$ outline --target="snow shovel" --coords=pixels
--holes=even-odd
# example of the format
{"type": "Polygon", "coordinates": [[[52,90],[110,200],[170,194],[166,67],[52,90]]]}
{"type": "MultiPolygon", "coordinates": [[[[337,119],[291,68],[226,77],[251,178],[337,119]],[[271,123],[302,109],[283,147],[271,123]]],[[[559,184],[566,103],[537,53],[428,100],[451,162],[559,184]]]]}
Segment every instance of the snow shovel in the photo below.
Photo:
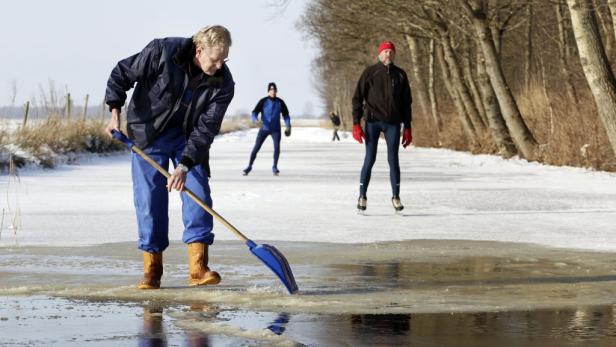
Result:
{"type": "MultiPolygon", "coordinates": [[[[296,283],[291,269],[288,262],[282,253],[273,246],[266,244],[258,245],[244,235],[236,228],[210,207],[192,192],[185,187],[182,191],[195,201],[199,205],[221,223],[240,238],[248,246],[250,251],[269,268],[275,273],[288,290],[290,294],[294,294],[298,292],[298,287],[296,283]]],[[[132,141],[122,133],[116,130],[112,130],[113,138],[122,142],[131,150],[140,156],[167,178],[171,176],[169,173],[140,149],[134,145],[132,141]]]]}

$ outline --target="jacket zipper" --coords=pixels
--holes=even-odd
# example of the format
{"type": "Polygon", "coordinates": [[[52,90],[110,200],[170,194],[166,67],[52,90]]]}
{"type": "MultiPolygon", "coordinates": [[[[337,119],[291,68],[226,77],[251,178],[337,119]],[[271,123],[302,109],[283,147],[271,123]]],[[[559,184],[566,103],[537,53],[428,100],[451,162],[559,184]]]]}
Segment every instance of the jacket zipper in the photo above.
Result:
{"type": "Polygon", "coordinates": [[[179,97],[176,101],[173,108],[172,108],[170,113],[167,114],[167,118],[163,124],[157,131],[153,137],[153,139],[157,137],[164,130],[175,113],[179,108],[180,103],[185,92],[188,84],[188,77],[186,73],[184,75],[184,83],[182,92],[179,97]]]}

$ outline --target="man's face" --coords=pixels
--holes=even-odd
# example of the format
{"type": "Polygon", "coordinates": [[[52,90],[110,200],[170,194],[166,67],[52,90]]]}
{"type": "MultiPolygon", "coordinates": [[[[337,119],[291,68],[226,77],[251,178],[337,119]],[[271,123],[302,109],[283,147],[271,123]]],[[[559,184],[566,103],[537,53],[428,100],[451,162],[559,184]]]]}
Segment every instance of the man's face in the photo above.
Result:
{"type": "Polygon", "coordinates": [[[199,62],[199,66],[205,74],[211,76],[215,74],[217,70],[221,69],[228,56],[229,52],[229,48],[222,46],[216,46],[209,48],[204,49],[198,46],[197,45],[195,58],[199,62]]]}
{"type": "Polygon", "coordinates": [[[395,51],[391,49],[385,49],[379,53],[378,58],[384,65],[388,65],[394,63],[395,55],[395,51]]]}
{"type": "Polygon", "coordinates": [[[272,98],[276,97],[277,93],[277,90],[274,88],[270,88],[268,91],[268,96],[272,98]]]}

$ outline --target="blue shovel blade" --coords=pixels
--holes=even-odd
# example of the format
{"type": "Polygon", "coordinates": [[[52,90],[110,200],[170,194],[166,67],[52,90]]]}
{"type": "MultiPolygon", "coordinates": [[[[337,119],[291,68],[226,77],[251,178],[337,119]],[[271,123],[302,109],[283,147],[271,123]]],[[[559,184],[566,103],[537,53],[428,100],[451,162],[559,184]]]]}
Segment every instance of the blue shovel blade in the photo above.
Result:
{"type": "Polygon", "coordinates": [[[266,244],[257,245],[252,240],[248,240],[247,244],[251,252],[276,274],[288,290],[290,294],[294,294],[298,292],[298,287],[296,283],[292,272],[288,262],[282,253],[275,248],[274,246],[266,244]]]}

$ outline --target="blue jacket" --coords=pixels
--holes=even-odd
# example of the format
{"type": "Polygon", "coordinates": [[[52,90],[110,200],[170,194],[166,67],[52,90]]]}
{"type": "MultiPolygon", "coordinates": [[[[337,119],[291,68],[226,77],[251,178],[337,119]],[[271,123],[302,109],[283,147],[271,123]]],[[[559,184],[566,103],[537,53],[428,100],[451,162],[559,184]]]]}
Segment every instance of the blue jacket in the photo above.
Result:
{"type": "Polygon", "coordinates": [[[277,97],[273,98],[267,97],[260,99],[252,113],[252,121],[256,122],[258,118],[258,114],[261,113],[262,126],[261,129],[273,132],[280,132],[280,115],[282,114],[285,124],[288,128],[290,125],[290,119],[287,107],[283,100],[277,97]]]}
{"type": "MultiPolygon", "coordinates": [[[[134,86],[134,90],[127,112],[128,136],[141,148],[149,146],[161,133],[180,106],[180,101],[188,82],[188,77],[184,68],[194,55],[195,47],[191,38],[182,38],[173,37],[153,40],[140,52],[118,62],[112,71],[107,84],[106,103],[112,108],[121,108],[127,97],[126,92],[134,86]]],[[[224,65],[212,76],[204,76],[199,85],[195,89],[183,122],[183,129],[187,139],[187,144],[182,154],[181,162],[190,167],[197,164],[203,164],[207,166],[209,157],[209,148],[219,131],[226,110],[234,95],[234,82],[228,66],[224,65]]]]}

